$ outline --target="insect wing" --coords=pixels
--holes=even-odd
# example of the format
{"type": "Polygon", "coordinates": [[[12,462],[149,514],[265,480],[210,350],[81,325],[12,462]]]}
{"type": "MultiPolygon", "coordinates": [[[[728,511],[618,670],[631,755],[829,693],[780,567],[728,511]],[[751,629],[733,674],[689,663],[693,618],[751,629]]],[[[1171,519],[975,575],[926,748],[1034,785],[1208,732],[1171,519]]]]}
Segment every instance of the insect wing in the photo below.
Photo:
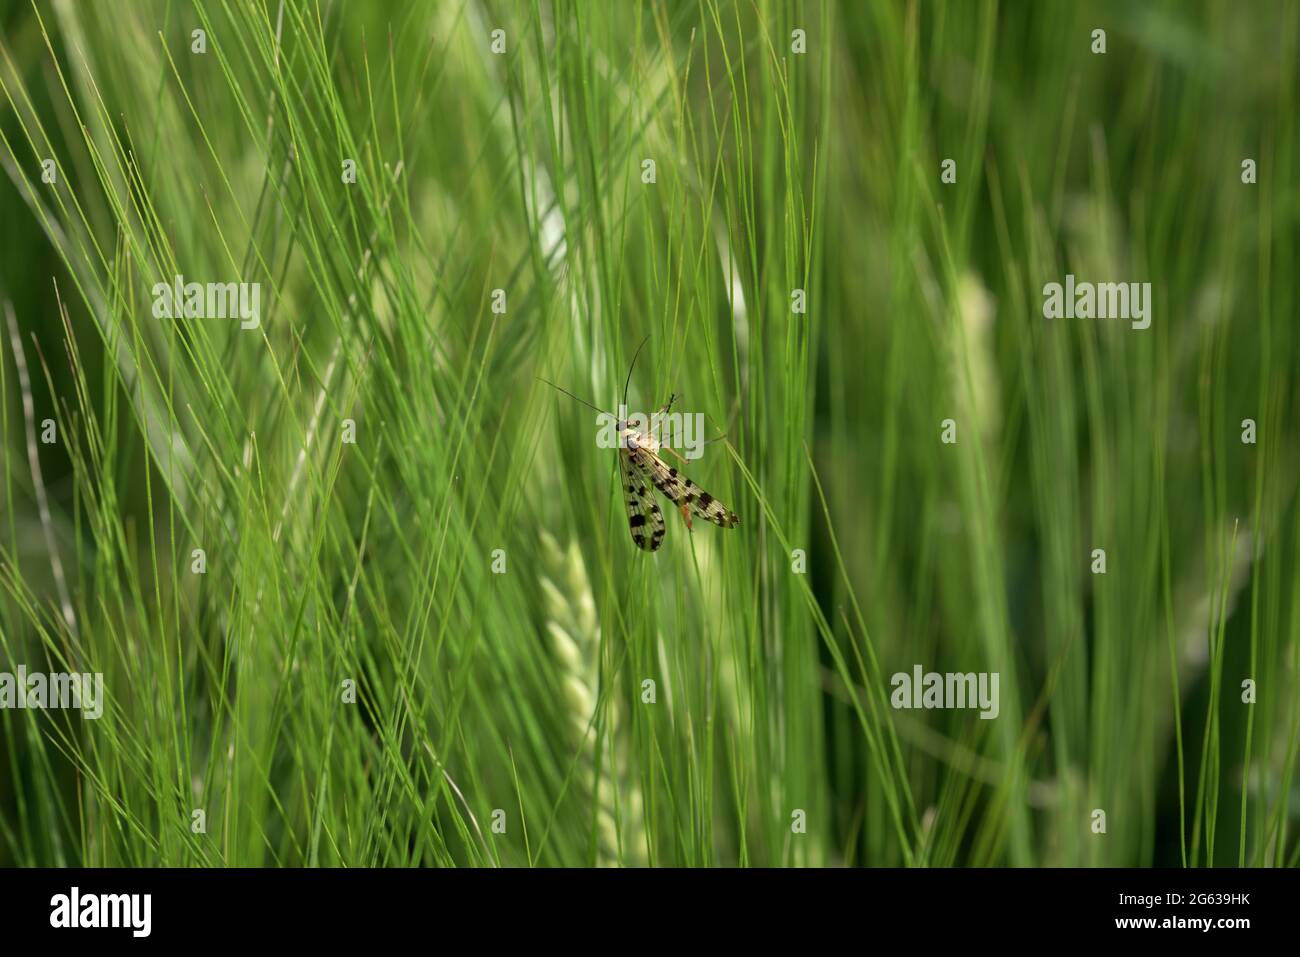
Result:
{"type": "Polygon", "coordinates": [[[647,449],[642,448],[630,451],[629,457],[634,465],[646,474],[657,488],[676,505],[689,507],[693,514],[724,528],[730,528],[739,524],[739,517],[722,503],[647,449]]]}
{"type": "Polygon", "coordinates": [[[622,471],[630,532],[635,545],[643,550],[654,551],[660,547],[665,533],[665,524],[662,512],[649,489],[641,470],[633,466],[631,453],[626,450],[620,450],[619,455],[622,471]]]}

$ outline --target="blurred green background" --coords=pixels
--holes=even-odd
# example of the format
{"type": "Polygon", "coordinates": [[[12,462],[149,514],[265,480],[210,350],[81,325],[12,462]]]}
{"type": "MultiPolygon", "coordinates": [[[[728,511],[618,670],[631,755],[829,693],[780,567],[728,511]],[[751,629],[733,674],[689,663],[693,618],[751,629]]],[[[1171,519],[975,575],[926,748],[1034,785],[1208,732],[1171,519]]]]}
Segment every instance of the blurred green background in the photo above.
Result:
{"type": "Polygon", "coordinates": [[[0,865],[1284,865],[1300,862],[1299,591],[1296,90],[1300,8],[1286,2],[487,2],[15,3],[0,3],[0,339],[0,670],[103,672],[106,713],[0,709],[0,865]],[[670,518],[663,549],[645,555],[629,541],[614,453],[597,447],[592,413],[538,381],[540,376],[611,410],[641,340],[628,403],[648,412],[674,393],[719,436],[685,471],[742,517],[735,531],[670,518]],[[999,714],[891,708],[891,676],[919,664],[927,671],[1000,674],[999,714]],[[1078,280],[1152,283],[1152,322],[1043,318],[1043,285],[1078,280]],[[260,325],[219,318],[155,319],[151,288],[180,274],[188,281],[259,283],[260,325]]]}

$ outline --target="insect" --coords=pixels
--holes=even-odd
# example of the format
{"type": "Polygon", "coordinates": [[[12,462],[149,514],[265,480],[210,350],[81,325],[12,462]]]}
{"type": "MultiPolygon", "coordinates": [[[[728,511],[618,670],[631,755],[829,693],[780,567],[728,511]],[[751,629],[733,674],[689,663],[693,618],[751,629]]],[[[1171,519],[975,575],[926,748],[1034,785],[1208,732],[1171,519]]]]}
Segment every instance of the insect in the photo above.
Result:
{"type": "MultiPolygon", "coordinates": [[[[739,524],[739,517],[722,503],[664,460],[660,453],[668,453],[681,458],[671,447],[661,445],[650,429],[640,430],[631,419],[616,422],[620,467],[630,532],[634,544],[640,549],[653,552],[661,546],[666,532],[663,514],[647,484],[647,480],[680,510],[688,529],[692,529],[692,516],[698,516],[723,528],[732,528],[739,524]]],[[[604,412],[570,392],[543,379],[547,384],[599,412],[604,412]]],[[[667,414],[675,399],[675,394],[656,415],[667,414]]],[[[632,371],[630,366],[624,393],[624,409],[632,371]]],[[[640,350],[639,345],[632,361],[633,367],[640,350]]]]}

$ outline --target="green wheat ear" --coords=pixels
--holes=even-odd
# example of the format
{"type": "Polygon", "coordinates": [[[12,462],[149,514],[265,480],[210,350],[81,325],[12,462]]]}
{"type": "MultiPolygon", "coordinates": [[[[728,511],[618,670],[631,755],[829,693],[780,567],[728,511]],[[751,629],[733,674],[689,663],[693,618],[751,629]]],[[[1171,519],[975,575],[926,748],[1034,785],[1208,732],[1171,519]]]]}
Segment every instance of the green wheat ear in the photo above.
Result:
{"type": "Polygon", "coordinates": [[[606,694],[604,723],[598,737],[601,631],[584,562],[576,542],[571,542],[566,554],[548,532],[540,532],[545,571],[539,578],[544,597],[548,643],[560,667],[561,692],[569,720],[569,745],[579,749],[577,776],[594,809],[597,833],[597,863],[601,866],[644,865],[646,834],[642,821],[643,802],[639,783],[628,773],[621,713],[616,694],[606,694]],[[597,778],[597,744],[604,747],[597,778]],[[624,838],[620,842],[619,817],[624,825],[624,838]]]}

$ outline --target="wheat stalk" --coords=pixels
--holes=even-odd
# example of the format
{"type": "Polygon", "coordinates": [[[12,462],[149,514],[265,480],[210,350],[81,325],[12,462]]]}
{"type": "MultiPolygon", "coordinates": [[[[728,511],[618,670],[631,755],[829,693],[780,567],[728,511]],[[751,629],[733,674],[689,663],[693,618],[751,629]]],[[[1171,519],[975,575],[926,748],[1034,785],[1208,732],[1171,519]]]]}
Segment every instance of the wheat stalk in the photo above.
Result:
{"type": "Polygon", "coordinates": [[[563,701],[568,715],[570,743],[580,750],[578,771],[583,789],[593,804],[597,830],[598,862],[601,866],[645,863],[646,836],[642,822],[642,797],[639,783],[628,772],[625,750],[620,746],[623,723],[616,696],[607,694],[603,761],[597,761],[596,717],[599,706],[601,629],[580,549],[571,541],[566,553],[545,530],[541,534],[545,572],[539,577],[547,616],[545,629],[550,647],[560,667],[563,701]],[[619,840],[619,801],[627,838],[619,840]]]}

